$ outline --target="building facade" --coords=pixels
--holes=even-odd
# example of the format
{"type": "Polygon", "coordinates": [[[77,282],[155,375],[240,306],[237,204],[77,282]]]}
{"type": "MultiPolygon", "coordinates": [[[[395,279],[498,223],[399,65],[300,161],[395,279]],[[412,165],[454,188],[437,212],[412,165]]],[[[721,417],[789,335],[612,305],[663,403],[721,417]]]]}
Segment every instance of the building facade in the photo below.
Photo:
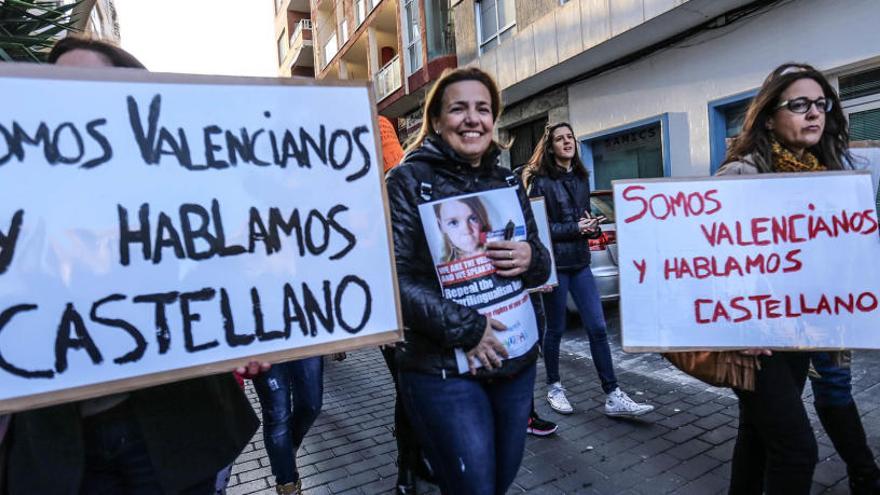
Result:
{"type": "Polygon", "coordinates": [[[739,132],[745,107],[765,77],[775,66],[788,61],[808,62],[826,73],[840,91],[854,140],[880,140],[880,48],[876,33],[880,12],[874,0],[800,0],[752,2],[741,0],[460,0],[452,3],[459,65],[474,64],[497,77],[507,108],[498,124],[502,138],[516,138],[506,160],[514,166],[524,162],[547,121],[569,120],[575,129],[594,188],[609,189],[611,180],[620,178],[708,175],[719,167],[730,139],[739,132]]]}
{"type": "MultiPolygon", "coordinates": [[[[71,16],[74,21],[75,32],[80,32],[92,38],[104,40],[116,44],[120,43],[120,28],[115,5],[113,0],[84,0],[76,5],[73,10],[71,16]]],[[[62,4],[70,4],[75,0],[64,0],[62,4]]]]}
{"type": "Polygon", "coordinates": [[[274,0],[275,14],[274,23],[279,75],[283,77],[294,77],[315,78],[313,34],[311,11],[309,0],[274,0]]]}
{"type": "Polygon", "coordinates": [[[456,54],[448,0],[310,0],[315,46],[315,74],[318,79],[345,79],[368,80],[372,82],[379,114],[397,120],[399,133],[404,141],[415,133],[421,121],[420,106],[431,81],[437,78],[444,69],[456,66],[456,54]]]}

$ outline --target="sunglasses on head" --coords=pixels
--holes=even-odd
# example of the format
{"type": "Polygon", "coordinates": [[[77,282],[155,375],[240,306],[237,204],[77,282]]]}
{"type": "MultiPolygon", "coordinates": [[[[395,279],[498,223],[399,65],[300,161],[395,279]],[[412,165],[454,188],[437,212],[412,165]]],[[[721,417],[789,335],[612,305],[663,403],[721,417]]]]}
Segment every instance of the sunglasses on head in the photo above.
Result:
{"type": "Polygon", "coordinates": [[[775,109],[785,108],[794,113],[800,114],[804,114],[808,112],[811,106],[815,105],[818,112],[825,113],[829,112],[833,107],[833,101],[825,97],[820,97],[814,100],[804,97],[800,97],[782,101],[776,105],[775,109]]]}

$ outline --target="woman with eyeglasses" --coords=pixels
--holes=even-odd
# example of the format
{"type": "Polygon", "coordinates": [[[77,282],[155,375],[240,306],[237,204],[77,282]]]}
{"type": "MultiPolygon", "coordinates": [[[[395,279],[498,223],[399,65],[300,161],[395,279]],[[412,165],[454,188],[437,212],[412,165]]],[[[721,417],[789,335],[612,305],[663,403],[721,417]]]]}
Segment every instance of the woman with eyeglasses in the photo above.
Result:
{"type": "MultiPolygon", "coordinates": [[[[864,432],[850,392],[851,373],[842,363],[840,353],[774,352],[764,349],[752,349],[741,353],[756,356],[760,366],[757,371],[754,391],[734,390],[739,400],[739,430],[734,451],[730,488],[730,494],[810,494],[812,477],[817,460],[817,444],[801,398],[812,356],[819,377],[814,384],[817,412],[832,441],[848,465],[853,493],[878,493],[875,488],[878,471],[865,441],[864,432]]],[[[853,160],[849,153],[847,124],[835,90],[821,73],[809,65],[788,63],[776,68],[767,78],[747,110],[742,132],[733,144],[718,175],[745,175],[780,172],[805,172],[849,169],[853,160]]]]}

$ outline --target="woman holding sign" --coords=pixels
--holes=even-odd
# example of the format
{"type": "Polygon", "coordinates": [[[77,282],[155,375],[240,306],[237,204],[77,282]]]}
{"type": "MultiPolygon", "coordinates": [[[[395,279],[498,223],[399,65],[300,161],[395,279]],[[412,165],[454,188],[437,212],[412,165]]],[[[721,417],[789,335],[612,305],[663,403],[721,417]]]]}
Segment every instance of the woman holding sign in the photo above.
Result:
{"type": "Polygon", "coordinates": [[[537,327],[534,316],[510,322],[510,330],[494,317],[515,305],[533,311],[524,288],[542,283],[549,275],[549,252],[541,245],[526,195],[514,177],[498,166],[499,146],[493,139],[494,124],[501,111],[499,91],[490,76],[474,67],[445,72],[427,95],[422,130],[403,163],[389,173],[387,181],[403,316],[406,327],[405,342],[398,346],[399,381],[401,393],[410,419],[445,494],[503,494],[512,483],[521,461],[532,394],[537,354],[537,327]],[[460,197],[499,197],[506,209],[498,211],[503,218],[519,219],[484,245],[485,252],[466,268],[482,277],[479,282],[455,280],[438,283],[438,266],[445,264],[455,271],[467,262],[446,264],[442,251],[443,239],[433,207],[435,201],[460,197]],[[498,291],[481,292],[487,287],[501,287],[517,300],[502,308],[470,303],[492,299],[498,291]],[[507,336],[511,334],[535,336],[521,354],[507,336]]]}
{"type": "MultiPolygon", "coordinates": [[[[116,394],[15,413],[11,426],[6,488],[10,495],[73,493],[85,494],[138,493],[210,494],[214,492],[217,473],[233,462],[257,430],[259,423],[246,397],[229,372],[221,375],[192,379],[116,394]]],[[[84,68],[126,67],[144,69],[143,65],[128,52],[102,41],[68,37],[58,42],[49,55],[49,61],[57,65],[84,68]]],[[[257,363],[250,363],[242,372],[256,373],[262,367],[257,363]]],[[[94,77],[108,77],[107,73],[96,72],[94,77]]]]}
{"type": "MultiPolygon", "coordinates": [[[[740,401],[739,430],[734,452],[730,493],[809,493],[817,456],[817,445],[801,397],[811,358],[818,373],[813,385],[817,411],[823,425],[841,456],[847,463],[852,494],[880,494],[880,472],[866,443],[861,421],[850,391],[851,372],[841,364],[840,353],[775,352],[755,349],[741,352],[747,355],[757,355],[760,365],[756,375],[754,392],[734,389],[740,401]]],[[[788,63],[776,68],[767,78],[747,110],[742,132],[733,144],[718,175],[744,175],[779,172],[804,172],[848,169],[852,161],[848,149],[847,124],[835,90],[822,74],[809,65],[788,63]]]]}
{"type": "Polygon", "coordinates": [[[653,406],[634,402],[617,386],[599,293],[590,269],[590,252],[587,239],[601,237],[599,223],[604,217],[593,217],[590,211],[590,191],[587,172],[579,157],[572,127],[568,123],[562,122],[547,126],[523,175],[531,197],[545,197],[559,285],[545,297],[544,305],[547,311],[547,332],[544,338],[544,353],[548,387],[547,400],[555,411],[565,414],[573,413],[573,409],[565,394],[559,371],[559,348],[566,321],[566,303],[570,292],[576,304],[589,339],[592,358],[606,396],[605,413],[610,416],[637,416],[653,411],[653,406]]]}

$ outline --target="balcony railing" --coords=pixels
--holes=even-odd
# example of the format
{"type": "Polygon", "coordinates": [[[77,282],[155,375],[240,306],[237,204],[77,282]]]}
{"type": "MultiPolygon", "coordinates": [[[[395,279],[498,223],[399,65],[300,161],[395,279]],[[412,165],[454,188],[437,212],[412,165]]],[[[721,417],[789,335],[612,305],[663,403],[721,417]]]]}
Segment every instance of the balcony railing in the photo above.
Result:
{"type": "MultiPolygon", "coordinates": [[[[299,52],[301,51],[306,40],[305,33],[310,33],[312,28],[312,24],[310,19],[301,19],[296,25],[290,39],[290,52],[293,52],[292,60],[296,60],[299,56],[299,52]]],[[[310,35],[308,39],[311,39],[310,35]]]]}
{"type": "Polygon", "coordinates": [[[401,87],[401,73],[400,58],[398,54],[390,61],[378,72],[374,81],[377,101],[381,101],[388,96],[401,87]]]}

